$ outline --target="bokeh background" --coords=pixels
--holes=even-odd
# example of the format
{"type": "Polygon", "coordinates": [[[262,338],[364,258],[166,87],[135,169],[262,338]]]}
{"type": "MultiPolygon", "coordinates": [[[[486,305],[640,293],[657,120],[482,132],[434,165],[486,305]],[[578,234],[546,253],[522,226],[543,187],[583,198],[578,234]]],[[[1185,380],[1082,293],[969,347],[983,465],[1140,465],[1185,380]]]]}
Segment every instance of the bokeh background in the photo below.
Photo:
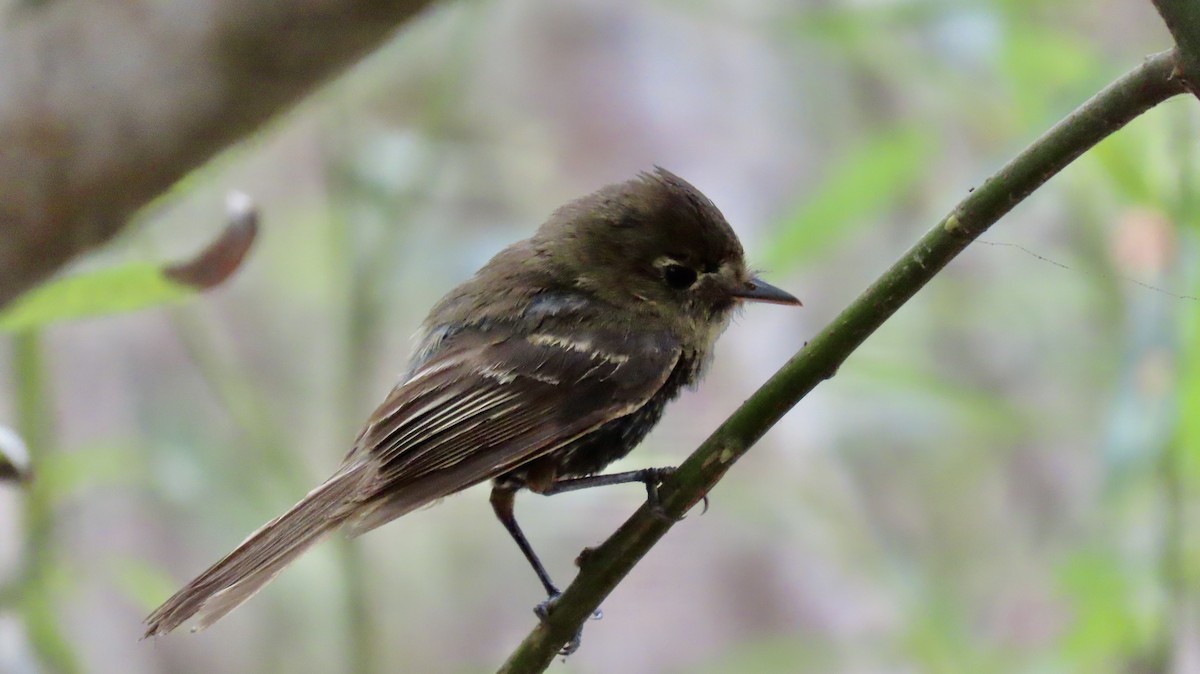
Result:
{"type": "MultiPolygon", "coordinates": [[[[443,2],[342,78],[178,185],[114,243],[66,273],[188,257],[222,229],[224,193],[243,189],[261,205],[264,231],[245,266],[229,284],[186,304],[54,325],[0,357],[0,424],[19,427],[23,400],[48,404],[35,437],[37,487],[0,486],[0,672],[40,672],[472,672],[493,670],[532,626],[541,588],[476,488],[351,542],[329,542],[303,558],[256,598],[206,632],[139,642],[141,618],[176,588],[330,473],[406,361],[412,336],[430,305],[507,243],[529,234],[558,203],[660,163],[694,182],[722,208],[767,278],[803,298],[806,308],[751,307],[727,333],[705,386],[680,400],[641,449],[613,469],[674,464],[963,195],[1069,110],[1171,40],[1149,2],[1134,0],[733,0],[629,2],[443,2]]],[[[1196,272],[1198,109],[1182,96],[1145,115],[1052,180],[946,270],[764,439],[713,493],[711,510],[676,527],[604,604],[605,618],[587,624],[583,647],[555,672],[1200,672],[1200,277],[1196,272]]],[[[644,493],[637,486],[518,500],[518,516],[557,580],[568,582],[578,550],[603,539],[639,505],[644,493]]]]}

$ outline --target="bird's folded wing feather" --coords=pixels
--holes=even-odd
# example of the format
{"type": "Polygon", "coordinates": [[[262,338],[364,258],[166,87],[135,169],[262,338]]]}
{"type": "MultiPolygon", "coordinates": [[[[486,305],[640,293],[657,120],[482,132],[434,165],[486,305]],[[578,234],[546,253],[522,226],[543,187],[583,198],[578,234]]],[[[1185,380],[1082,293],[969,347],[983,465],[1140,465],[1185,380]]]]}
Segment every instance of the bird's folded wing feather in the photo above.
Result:
{"type": "Polygon", "coordinates": [[[548,453],[614,419],[636,411],[662,387],[680,358],[680,346],[669,334],[658,332],[573,332],[569,335],[549,331],[497,339],[484,333],[460,337],[421,366],[376,411],[347,461],[373,465],[375,476],[361,495],[362,514],[351,527],[353,534],[366,531],[423,504],[504,473],[548,453]]]}

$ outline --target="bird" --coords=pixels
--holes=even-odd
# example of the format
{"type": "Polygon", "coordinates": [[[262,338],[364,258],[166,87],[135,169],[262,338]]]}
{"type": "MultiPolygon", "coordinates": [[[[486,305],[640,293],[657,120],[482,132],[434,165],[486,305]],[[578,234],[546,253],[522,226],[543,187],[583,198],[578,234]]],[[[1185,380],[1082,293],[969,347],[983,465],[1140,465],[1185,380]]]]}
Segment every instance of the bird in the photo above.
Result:
{"type": "Polygon", "coordinates": [[[168,633],[188,621],[203,630],[250,598],[307,549],[340,529],[353,537],[475,485],[491,481],[490,505],[535,572],[548,597],[535,611],[544,620],[559,591],[514,518],[514,497],[521,489],[545,495],[604,485],[642,482],[653,512],[659,513],[657,487],[674,469],[653,468],[606,474],[603,469],[635,448],[660,419],[668,402],[699,383],[712,357],[715,342],[744,302],[801,305],[794,296],[765,282],[748,268],[741,242],[718,208],[691,183],[657,166],[621,183],[611,184],[556,209],[531,237],[502,249],[472,277],[438,301],[422,325],[407,372],[368,419],[337,471],[286,512],[263,526],[168,599],[145,619],[145,638],[168,633]]]}

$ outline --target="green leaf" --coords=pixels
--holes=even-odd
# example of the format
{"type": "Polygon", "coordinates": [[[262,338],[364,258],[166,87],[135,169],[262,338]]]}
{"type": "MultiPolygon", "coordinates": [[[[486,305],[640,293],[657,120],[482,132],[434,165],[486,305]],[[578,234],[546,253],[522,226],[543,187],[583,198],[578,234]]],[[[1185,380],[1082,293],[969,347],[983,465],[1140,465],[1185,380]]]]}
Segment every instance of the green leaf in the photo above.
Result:
{"type": "Polygon", "coordinates": [[[814,196],[783,221],[770,244],[764,265],[774,272],[784,271],[822,253],[852,232],[854,227],[868,223],[871,216],[886,210],[899,199],[906,197],[910,189],[919,179],[924,161],[933,151],[935,142],[931,135],[912,129],[894,129],[884,132],[857,148],[830,170],[822,184],[811,192],[814,196]]]}
{"type": "Polygon", "coordinates": [[[42,286],[19,299],[0,315],[0,332],[18,332],[34,330],[59,321],[127,312],[167,304],[179,303],[195,293],[215,287],[225,282],[241,267],[257,236],[259,217],[253,201],[244,194],[235,191],[229,195],[227,208],[228,220],[220,234],[195,256],[177,263],[164,266],[140,262],[62,278],[42,286]]]}
{"type": "Polygon", "coordinates": [[[131,263],[121,266],[62,278],[42,286],[15,301],[10,307],[0,313],[0,331],[15,332],[39,328],[60,321],[128,312],[155,306],[178,303],[196,293],[196,289],[170,280],[165,277],[160,267],[150,263],[131,263]]]}

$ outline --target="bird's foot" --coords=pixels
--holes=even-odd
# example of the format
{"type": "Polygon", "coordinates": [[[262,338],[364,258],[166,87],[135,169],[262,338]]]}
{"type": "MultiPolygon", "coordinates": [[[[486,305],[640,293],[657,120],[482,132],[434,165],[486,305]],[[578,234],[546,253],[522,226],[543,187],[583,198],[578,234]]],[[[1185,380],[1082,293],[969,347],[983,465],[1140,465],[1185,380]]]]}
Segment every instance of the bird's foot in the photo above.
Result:
{"type": "Polygon", "coordinates": [[[647,494],[647,502],[651,514],[658,519],[671,523],[681,521],[685,516],[674,516],[666,512],[660,500],[659,487],[663,481],[673,475],[676,469],[672,466],[663,468],[647,469],[645,473],[645,483],[647,494]]]}
{"type": "MultiPolygon", "coordinates": [[[[556,591],[551,593],[547,599],[534,608],[534,613],[543,623],[547,623],[550,615],[561,596],[561,592],[556,591]]],[[[571,639],[560,649],[559,654],[565,657],[574,653],[580,647],[583,627],[581,626],[571,639]]],[[[598,607],[593,613],[591,617],[592,620],[600,620],[603,616],[602,612],[598,607]]]]}
{"type": "MultiPolygon", "coordinates": [[[[686,518],[686,514],[675,516],[667,512],[661,502],[659,494],[659,487],[662,482],[674,474],[676,469],[672,467],[647,469],[645,483],[647,491],[647,500],[651,514],[661,520],[671,523],[679,522],[686,518]]],[[[702,515],[708,511],[709,502],[707,494],[702,497],[703,501],[702,515]]]]}

